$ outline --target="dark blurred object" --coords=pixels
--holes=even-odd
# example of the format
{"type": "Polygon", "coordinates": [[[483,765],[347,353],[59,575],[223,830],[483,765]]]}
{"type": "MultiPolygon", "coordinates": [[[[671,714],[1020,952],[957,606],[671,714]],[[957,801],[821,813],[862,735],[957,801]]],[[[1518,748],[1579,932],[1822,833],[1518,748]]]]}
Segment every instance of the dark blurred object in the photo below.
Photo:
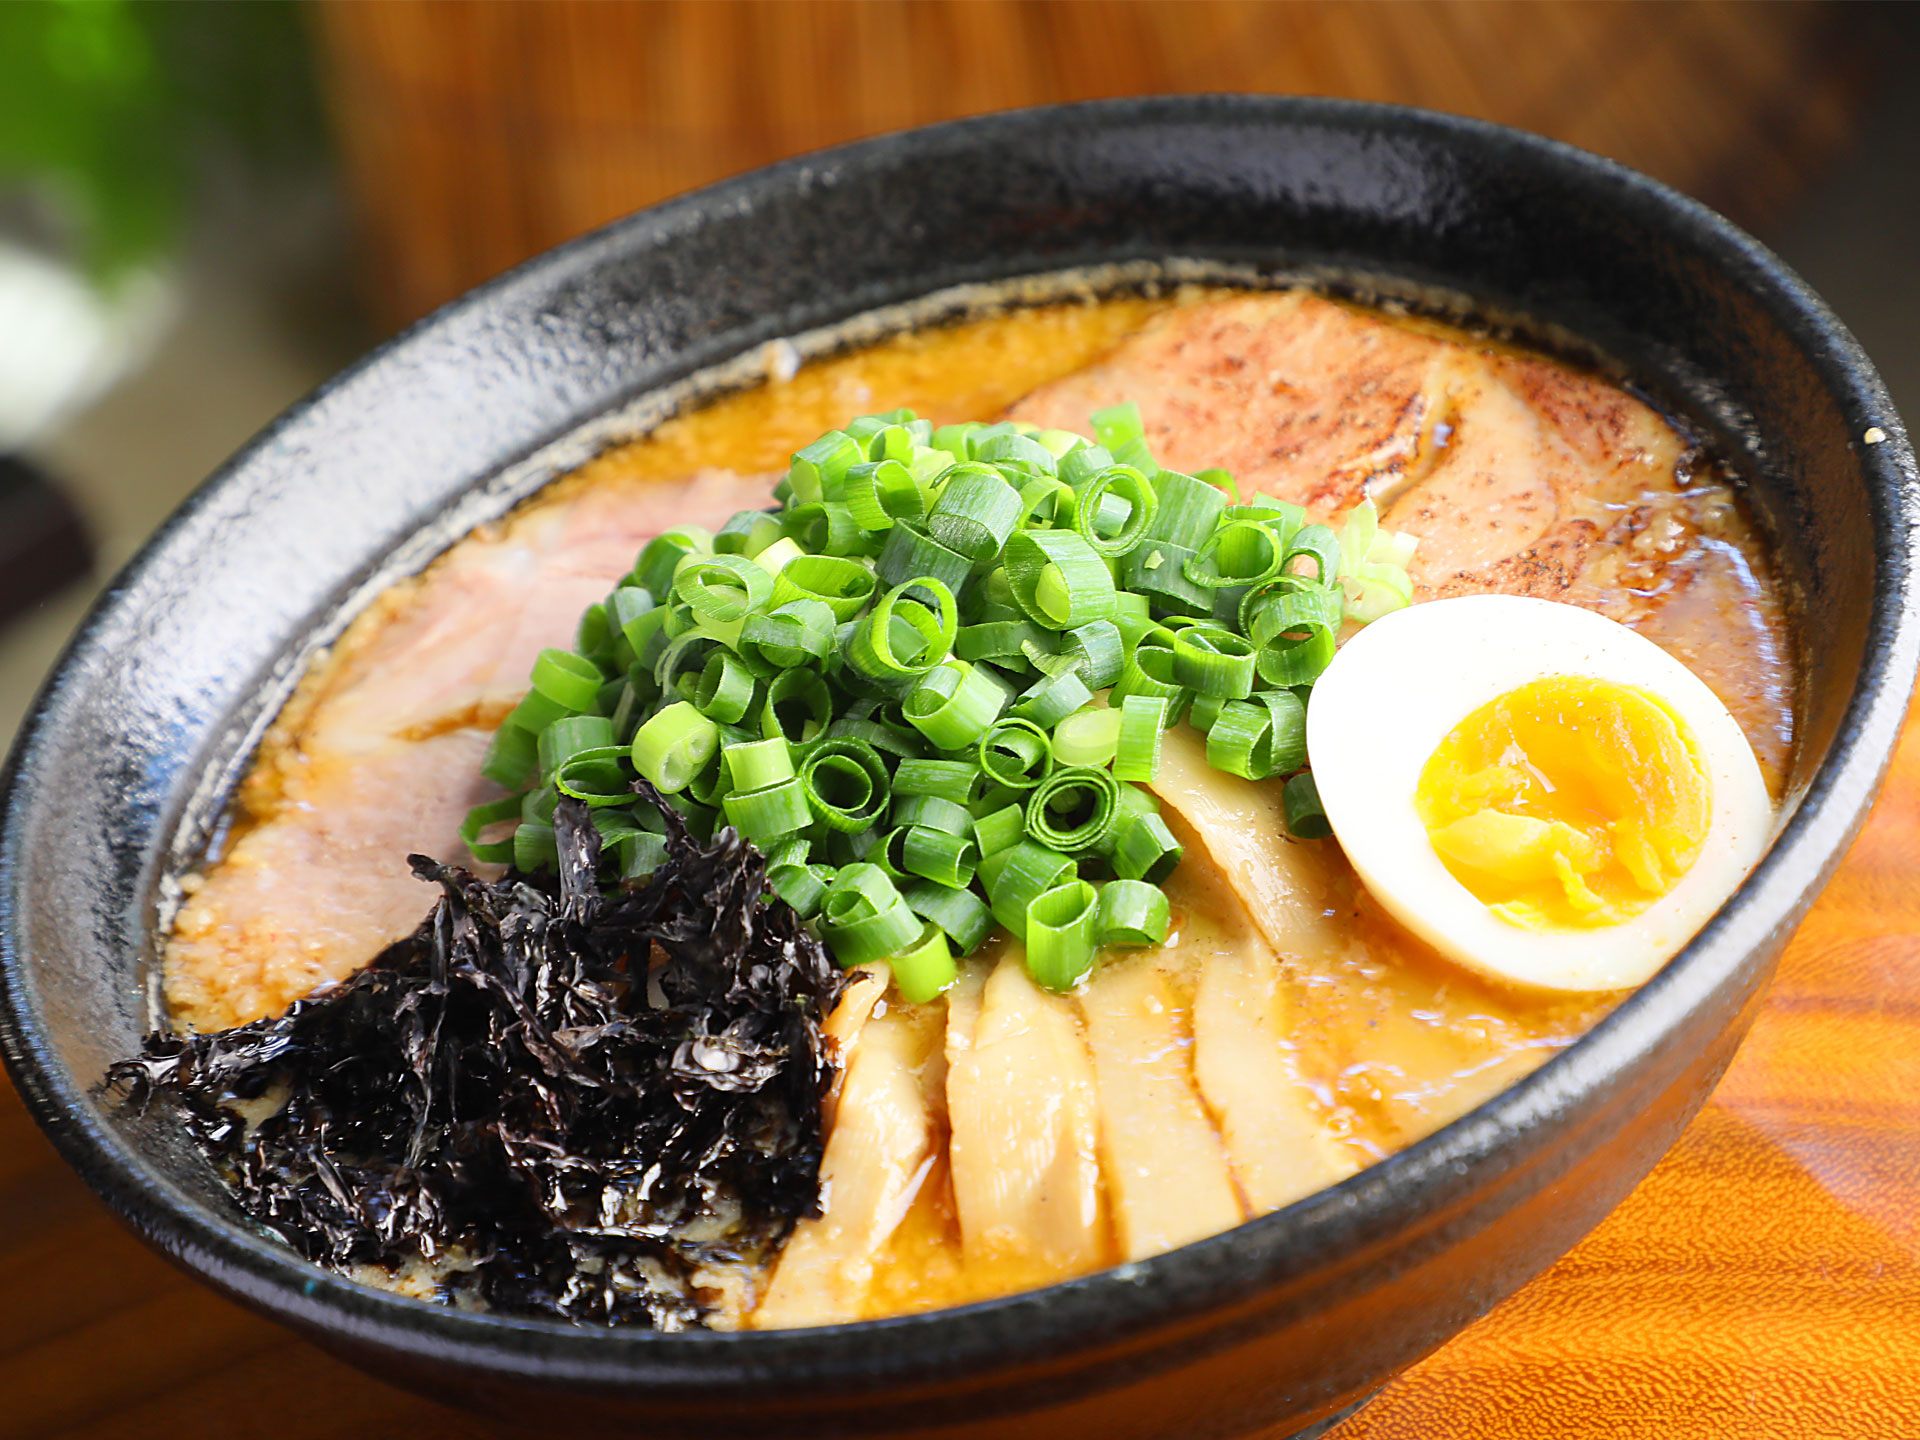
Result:
{"type": "Polygon", "coordinates": [[[1000,108],[1114,95],[1204,91],[1298,92],[1396,101],[1499,120],[1608,154],[1700,197],[1749,227],[1773,217],[1850,135],[1876,26],[1870,7],[1790,3],[1504,3],[1475,0],[1364,4],[1238,0],[865,0],[660,0],[656,3],[325,1],[318,14],[331,64],[332,109],[370,244],[370,299],[386,324],[400,325],[506,267],[586,229],[670,195],[785,156],[874,133],[1000,108]]]}
{"type": "Polygon", "coordinates": [[[63,492],[38,470],[16,457],[0,455],[0,626],[17,617],[62,588],[91,574],[93,565],[93,545],[84,520],[63,492]]]}

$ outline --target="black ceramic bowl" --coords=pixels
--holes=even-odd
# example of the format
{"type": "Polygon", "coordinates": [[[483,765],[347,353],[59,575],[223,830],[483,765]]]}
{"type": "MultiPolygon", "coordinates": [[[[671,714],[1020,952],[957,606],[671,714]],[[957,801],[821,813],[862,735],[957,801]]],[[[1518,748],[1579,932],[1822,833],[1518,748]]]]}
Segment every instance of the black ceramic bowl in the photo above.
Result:
{"type": "Polygon", "coordinates": [[[448,307],[290,411],[199,491],[109,590],[50,681],[10,761],[0,853],[0,1033],[13,1074],[40,1122],[83,1176],[148,1241],[223,1291],[383,1374],[452,1399],[538,1420],[643,1424],[654,1434],[949,1433],[1123,1438],[1315,1428],[1476,1317],[1567,1249],[1640,1179],[1699,1105],[1733,1053],[1781,946],[1860,824],[1900,727],[1920,646],[1914,606],[1915,468],[1904,432],[1872,368],[1833,314],[1762,247],[1708,211],[1641,177],[1581,152],[1483,124],[1389,108],[1285,98],[1197,98],[1107,103],[998,116],[894,136],[790,162],[655,208],[544,256],[448,307]],[[1705,428],[1744,470],[1805,638],[1804,732],[1784,826],[1768,858],[1686,952],[1579,1044],[1461,1121],[1331,1190],[1187,1249],[1046,1290],[936,1314],[816,1331],[735,1335],[604,1333],[436,1309],[320,1273],[246,1226],[164,1119],[123,1119],[94,1093],[105,1066],[140,1043],[156,925],[172,875],[200,844],[259,729],[312,652],[368,594],[642,417],[602,418],[760,344],[958,285],[1116,262],[1216,261],[1473,304],[1596,343],[1705,428]]]}

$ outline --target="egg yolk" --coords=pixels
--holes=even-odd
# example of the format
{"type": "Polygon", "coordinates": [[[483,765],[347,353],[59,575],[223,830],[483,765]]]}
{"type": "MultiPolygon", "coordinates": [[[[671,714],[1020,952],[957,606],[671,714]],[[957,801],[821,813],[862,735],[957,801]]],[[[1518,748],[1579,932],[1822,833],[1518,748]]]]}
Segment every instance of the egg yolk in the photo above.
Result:
{"type": "Polygon", "coordinates": [[[1711,782],[1691,733],[1677,714],[1645,691],[1588,676],[1554,676],[1513,689],[1475,710],[1442,741],[1424,766],[1416,788],[1415,809],[1448,872],[1505,921],[1534,930],[1564,930],[1615,925],[1657,901],[1677,884],[1697,858],[1710,825],[1711,782]]]}

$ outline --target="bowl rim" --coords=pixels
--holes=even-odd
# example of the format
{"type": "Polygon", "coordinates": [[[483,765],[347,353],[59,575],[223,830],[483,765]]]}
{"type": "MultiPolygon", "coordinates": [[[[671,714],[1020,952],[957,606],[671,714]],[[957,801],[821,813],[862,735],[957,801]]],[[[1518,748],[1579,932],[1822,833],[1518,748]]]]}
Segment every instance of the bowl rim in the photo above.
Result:
{"type": "Polygon", "coordinates": [[[482,1368],[500,1377],[612,1392],[693,1393],[724,1383],[815,1394],[938,1381],[989,1367],[1014,1370],[1096,1345],[1125,1345],[1155,1327],[1252,1305],[1261,1294],[1434,1217],[1480,1182],[1512,1140],[1574,1113],[1608,1091],[1633,1058],[1660,1044],[1802,914],[1852,839],[1891,760],[1920,658],[1920,614],[1915,585],[1920,482],[1905,431],[1877,374],[1839,318],[1779,258],[1716,212],[1637,172],[1574,147],[1489,122],[1373,102],[1286,96],[1179,95],[1043,106],[946,122],[797,156],[642,210],[541,254],[455,299],[375,349],[293,405],[216,471],[157,531],[92,608],[35,699],[0,778],[0,1049],[29,1109],[66,1160],[144,1238],[224,1292],[295,1326],[446,1367],[482,1368]],[[114,619],[128,581],[160,562],[190,516],[336,390],[377,368],[395,365],[426,337],[538,283],[587,272],[720,211],[774,195],[827,164],[843,172],[884,168],[903,153],[1028,134],[1064,119],[1097,129],[1216,122],[1322,127],[1358,134],[1414,134],[1442,147],[1494,147],[1614,194],[1680,229],[1784,316],[1857,437],[1877,426],[1885,442],[1856,448],[1874,511],[1877,568],[1861,673],[1829,748],[1766,857],[1716,917],[1668,965],[1576,1043],[1466,1115],[1340,1184],[1177,1251],[1030,1291],[929,1312],[811,1329],[743,1332],[584,1330],[558,1322],[454,1311],[367,1287],[317,1268],[230,1218],[202,1219],[198,1207],[117,1134],[90,1119],[81,1087],[52,1048],[15,933],[23,784],[46,744],[47,716],[114,619]]]}

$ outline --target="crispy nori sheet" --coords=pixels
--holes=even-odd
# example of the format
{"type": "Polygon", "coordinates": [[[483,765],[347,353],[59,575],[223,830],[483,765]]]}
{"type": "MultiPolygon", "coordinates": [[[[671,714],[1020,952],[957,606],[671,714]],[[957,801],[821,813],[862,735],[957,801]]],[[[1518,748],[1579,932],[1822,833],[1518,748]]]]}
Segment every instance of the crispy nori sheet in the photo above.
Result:
{"type": "Polygon", "coordinates": [[[701,1324],[713,1309],[701,1269],[770,1260],[798,1217],[818,1213],[823,1100],[832,1072],[820,1026],[847,981],[789,908],[766,894],[763,858],[730,828],[703,848],[645,782],[636,787],[666,817],[668,858],[652,876],[604,895],[596,879],[599,839],[584,806],[564,800],[555,815],[561,873],[488,881],[415,855],[413,870],[445,891],[426,923],[351,979],[316,992],[279,1017],[216,1033],[149,1036],[143,1056],[116,1064],[108,1078],[136,1104],[171,1095],[245,1211],[312,1261],[338,1269],[444,1258],[442,1293],[510,1313],[672,1329],[701,1324]]]}

